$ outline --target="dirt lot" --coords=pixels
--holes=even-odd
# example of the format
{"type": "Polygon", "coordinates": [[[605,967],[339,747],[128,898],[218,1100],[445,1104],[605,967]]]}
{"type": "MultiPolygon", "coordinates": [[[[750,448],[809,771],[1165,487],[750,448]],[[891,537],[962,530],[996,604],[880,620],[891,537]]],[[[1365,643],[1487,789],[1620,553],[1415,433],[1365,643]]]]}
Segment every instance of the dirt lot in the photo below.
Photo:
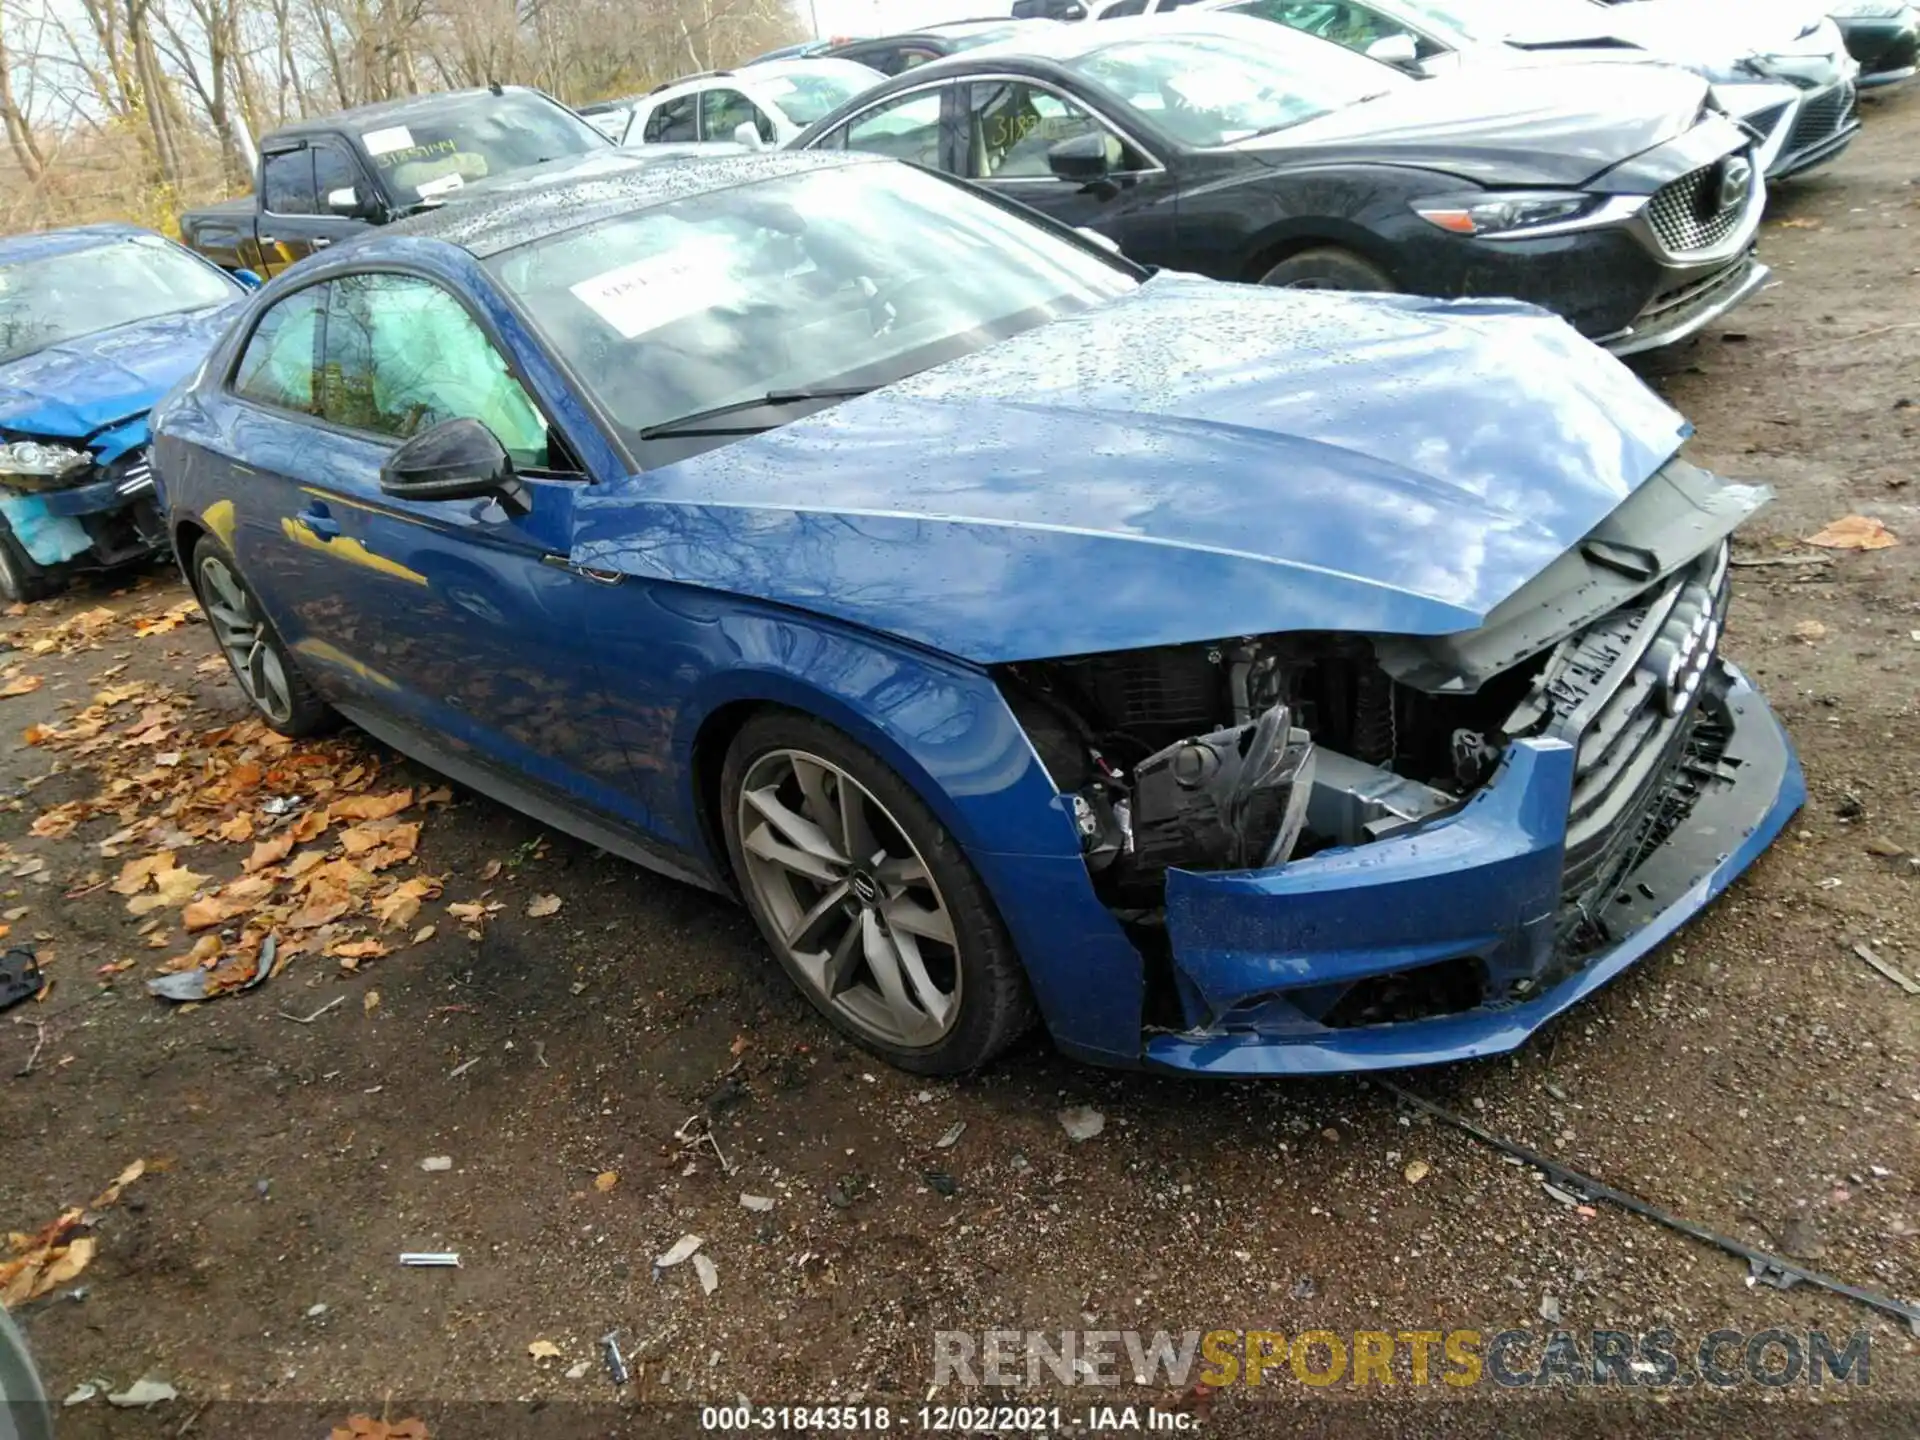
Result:
{"type": "MultiPolygon", "coordinates": [[[[1754,1410],[1707,1409],[1705,1386],[1635,1400],[1619,1389],[1506,1391],[1301,1385],[1289,1376],[1183,1402],[1223,1435],[1359,1428],[1390,1397],[1394,1433],[1498,1433],[1548,1422],[1560,1433],[1914,1433],[1920,1418],[1920,1342],[1903,1324],[1821,1291],[1750,1286],[1741,1261],[1604,1205],[1589,1215],[1555,1201],[1527,1170],[1353,1082],[1204,1086],[1082,1069],[1035,1042],[966,1083],[915,1082],[837,1043],[803,1007],[730,905],[636,871],[471,796],[429,797],[439,780],[349,736],[306,767],[247,732],[208,737],[243,714],[201,624],[157,622],[186,592],[158,574],[135,588],[79,594],[13,619],[5,674],[45,682],[4,702],[0,882],[13,940],[38,940],[52,991],[0,1020],[0,1229],[35,1230],[142,1158],[148,1171],[96,1217],[91,1268],[18,1312],[57,1397],[93,1381],[103,1394],[62,1414],[71,1435],[322,1434],[353,1411],[425,1416],[435,1435],[665,1433],[692,1422],[651,1406],[693,1400],[922,1402],[937,1329],[1333,1330],[1675,1329],[1683,1352],[1715,1328],[1870,1335],[1871,1386],[1720,1391],[1754,1410]],[[178,868],[234,878],[252,846],[193,833],[244,812],[266,833],[268,796],[413,792],[419,854],[389,863],[317,942],[260,988],[175,1010],[141,983],[190,944],[165,908],[151,936],[112,885],[128,860],[174,845],[178,868]],[[444,885],[405,925],[381,929],[365,904],[416,873],[444,885]],[[657,1273],[651,1262],[685,1233],[702,1236],[719,1288],[705,1296],[691,1262],[657,1273]],[[140,1413],[107,1409],[103,1395],[145,1377],[171,1382],[180,1398],[140,1413]],[[619,1330],[635,1379],[616,1391],[597,1361],[598,1337],[619,1330]],[[319,951],[372,936],[396,948],[351,970],[319,951]],[[1055,1113],[1096,1106],[1105,1132],[1074,1144],[1055,1113]],[[402,1269],[405,1250],[461,1252],[459,1270],[402,1269]],[[499,901],[478,923],[448,905],[499,901]]],[[[1746,559],[1806,554],[1799,538],[1850,512],[1881,518],[1904,544],[1824,562],[1742,568],[1729,643],[1795,733],[1812,797],[1789,834],[1705,920],[1512,1059],[1401,1078],[1482,1123],[1686,1216],[1877,1291],[1920,1299],[1920,1003],[1855,957],[1854,941],[1920,974],[1920,252],[1920,92],[1869,104],[1866,133],[1838,165],[1779,194],[1762,243],[1779,283],[1720,330],[1645,369],[1698,427],[1693,460],[1775,485],[1780,499],[1744,536],[1746,559]]],[[[1128,1383],[1092,1398],[1183,1403],[1180,1389],[1128,1383]]],[[[1018,1391],[1080,1413],[1090,1392],[1018,1391]]]]}

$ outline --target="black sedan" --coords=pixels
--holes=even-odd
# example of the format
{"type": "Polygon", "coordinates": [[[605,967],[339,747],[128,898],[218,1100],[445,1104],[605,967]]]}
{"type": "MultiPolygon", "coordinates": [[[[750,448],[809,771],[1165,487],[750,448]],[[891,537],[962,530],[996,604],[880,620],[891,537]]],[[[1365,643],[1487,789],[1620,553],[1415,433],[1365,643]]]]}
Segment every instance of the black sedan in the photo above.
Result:
{"type": "Polygon", "coordinates": [[[853,60],[893,77],[910,69],[978,47],[1000,43],[1014,37],[1017,28],[1026,22],[999,18],[945,22],[910,32],[845,41],[823,51],[826,55],[853,60]]]}
{"type": "Polygon", "coordinates": [[[1015,39],[914,68],[809,126],[794,146],[867,150],[946,170],[1112,240],[1135,261],[1227,279],[1287,286],[1522,298],[1556,311],[1617,354],[1646,350],[1690,335],[1755,291],[1767,274],[1752,252],[1765,194],[1744,131],[1713,107],[1701,78],[1667,66],[1607,62],[1464,74],[1422,81],[1321,40],[1234,14],[1023,28],[1015,39]]]}

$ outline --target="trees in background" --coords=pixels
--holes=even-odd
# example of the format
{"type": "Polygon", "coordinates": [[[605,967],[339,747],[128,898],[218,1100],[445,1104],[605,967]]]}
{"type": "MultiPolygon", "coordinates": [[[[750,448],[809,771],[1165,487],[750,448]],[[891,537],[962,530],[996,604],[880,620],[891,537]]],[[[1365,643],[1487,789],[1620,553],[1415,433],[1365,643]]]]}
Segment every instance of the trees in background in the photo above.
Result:
{"type": "Polygon", "coordinates": [[[733,64],[798,37],[801,27],[784,0],[256,0],[0,0],[0,229],[110,218],[165,224],[178,204],[243,187],[252,169],[252,138],[292,118],[413,93],[502,82],[534,85],[574,103],[640,90],[683,73],[733,64]]]}

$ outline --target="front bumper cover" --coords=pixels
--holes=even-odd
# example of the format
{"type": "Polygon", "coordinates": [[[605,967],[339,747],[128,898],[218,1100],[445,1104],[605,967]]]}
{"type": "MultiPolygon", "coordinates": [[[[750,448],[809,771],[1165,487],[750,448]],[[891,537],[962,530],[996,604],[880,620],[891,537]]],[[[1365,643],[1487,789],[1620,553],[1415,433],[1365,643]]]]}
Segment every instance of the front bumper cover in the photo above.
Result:
{"type": "Polygon", "coordinates": [[[1457,813],[1402,837],[1313,856],[1273,870],[1227,874],[1169,873],[1166,908],[1176,975],[1192,1008],[1220,1018],[1202,1028],[1148,1034],[1143,1058],[1149,1067],[1222,1076],[1336,1073],[1451,1062],[1512,1051],[1544,1024],[1625,970],[1706,906],[1772,842],[1806,798],[1804,777],[1788,737],[1761,697],[1735,668],[1718,660],[1722,681],[1715,699],[1730,735],[1713,781],[1674,830],[1623,877],[1604,919],[1611,942],[1569,964],[1558,947],[1564,843],[1574,751],[1562,740],[1518,741],[1509,748],[1500,772],[1457,813]],[[1490,998],[1471,1009],[1424,1019],[1336,1028],[1310,1020],[1282,996],[1469,958],[1483,971],[1490,998]]]}

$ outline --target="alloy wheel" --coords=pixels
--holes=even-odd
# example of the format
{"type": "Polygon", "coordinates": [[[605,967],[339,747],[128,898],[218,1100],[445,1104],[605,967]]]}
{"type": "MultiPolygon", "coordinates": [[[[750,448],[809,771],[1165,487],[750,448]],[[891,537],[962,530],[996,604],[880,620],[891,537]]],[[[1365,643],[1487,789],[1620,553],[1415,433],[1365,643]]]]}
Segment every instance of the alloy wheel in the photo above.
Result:
{"type": "Polygon", "coordinates": [[[294,708],[288,676],[273,637],[250,592],[221,555],[205,554],[197,566],[200,596],[217,641],[249,698],[269,719],[280,725],[290,722],[294,708]]]}
{"type": "Polygon", "coordinates": [[[953,916],[925,861],[894,817],[864,786],[839,766],[803,751],[780,748],[758,756],[743,779],[736,816],[746,873],[744,878],[786,961],[827,1007],[873,1041],[902,1049],[934,1045],[953,1028],[960,1011],[960,970],[953,916]]]}

